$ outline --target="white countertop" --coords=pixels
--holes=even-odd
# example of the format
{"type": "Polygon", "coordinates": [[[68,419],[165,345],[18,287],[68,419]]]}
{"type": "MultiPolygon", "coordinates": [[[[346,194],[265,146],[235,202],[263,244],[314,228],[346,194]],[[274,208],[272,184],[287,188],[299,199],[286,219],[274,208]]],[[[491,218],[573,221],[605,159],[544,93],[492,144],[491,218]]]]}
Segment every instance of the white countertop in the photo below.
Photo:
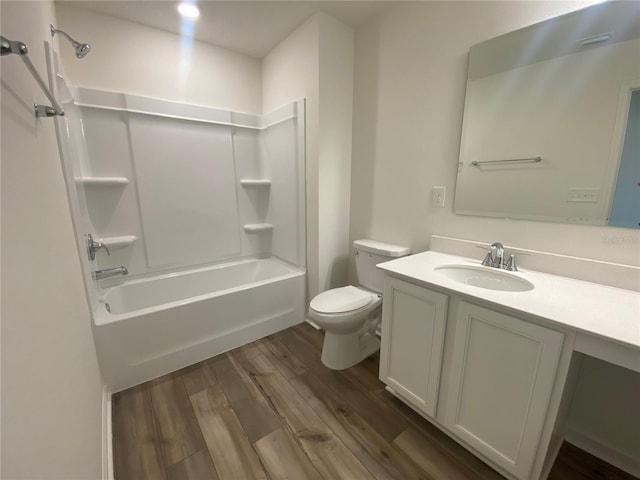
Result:
{"type": "Polygon", "coordinates": [[[519,292],[508,292],[491,290],[464,284],[450,279],[433,268],[438,266],[451,264],[480,266],[480,260],[468,258],[431,251],[427,251],[395,260],[378,264],[378,268],[393,276],[424,285],[438,287],[463,296],[488,302],[527,314],[537,316],[570,328],[636,349],[640,349],[640,293],[632,291],[555,275],[526,270],[509,273],[531,281],[535,286],[534,290],[519,292]]]}

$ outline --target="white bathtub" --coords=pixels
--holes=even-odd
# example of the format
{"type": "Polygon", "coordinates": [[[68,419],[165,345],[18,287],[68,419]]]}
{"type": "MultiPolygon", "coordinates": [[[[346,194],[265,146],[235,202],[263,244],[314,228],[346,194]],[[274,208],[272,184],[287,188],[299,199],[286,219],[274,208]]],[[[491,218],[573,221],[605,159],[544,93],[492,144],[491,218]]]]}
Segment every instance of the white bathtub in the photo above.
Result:
{"type": "Polygon", "coordinates": [[[128,281],[105,291],[95,315],[95,337],[103,374],[111,391],[116,392],[205,359],[301,322],[304,318],[305,271],[276,259],[245,260],[216,266],[128,281]]]}

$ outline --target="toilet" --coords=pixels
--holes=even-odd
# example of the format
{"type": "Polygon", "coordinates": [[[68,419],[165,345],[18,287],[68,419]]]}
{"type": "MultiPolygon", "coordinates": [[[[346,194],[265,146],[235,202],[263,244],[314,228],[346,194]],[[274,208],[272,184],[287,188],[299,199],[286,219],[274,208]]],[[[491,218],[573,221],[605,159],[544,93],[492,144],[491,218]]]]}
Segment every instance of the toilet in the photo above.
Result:
{"type": "Polygon", "coordinates": [[[380,341],[376,333],[376,329],[380,323],[382,310],[383,272],[375,266],[382,262],[410,254],[410,248],[366,239],[353,242],[357,276],[359,286],[349,286],[331,289],[317,295],[311,300],[308,314],[310,319],[325,331],[325,335],[321,359],[324,365],[335,370],[346,369],[358,363],[380,349],[380,341]]]}

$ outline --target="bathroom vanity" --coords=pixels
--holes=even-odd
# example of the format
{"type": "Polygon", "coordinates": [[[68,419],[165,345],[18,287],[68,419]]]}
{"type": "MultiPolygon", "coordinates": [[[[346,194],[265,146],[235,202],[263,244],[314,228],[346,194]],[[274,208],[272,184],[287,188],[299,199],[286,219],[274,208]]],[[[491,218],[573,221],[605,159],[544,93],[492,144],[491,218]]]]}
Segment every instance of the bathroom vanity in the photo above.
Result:
{"type": "MultiPolygon", "coordinates": [[[[640,373],[640,295],[635,291],[524,269],[517,273],[480,266],[481,258],[429,251],[378,265],[385,273],[380,378],[391,392],[453,438],[508,478],[521,480],[546,478],[565,437],[565,428],[583,356],[588,355],[640,373]]],[[[463,252],[473,252],[473,245],[463,243],[463,252]]]]}

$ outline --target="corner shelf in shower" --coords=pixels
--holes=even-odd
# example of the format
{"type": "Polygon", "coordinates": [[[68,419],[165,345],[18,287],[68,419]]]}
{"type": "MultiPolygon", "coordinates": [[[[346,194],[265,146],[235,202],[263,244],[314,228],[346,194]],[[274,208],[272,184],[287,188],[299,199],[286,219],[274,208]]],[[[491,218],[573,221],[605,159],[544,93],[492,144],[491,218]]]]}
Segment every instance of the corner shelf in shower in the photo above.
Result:
{"type": "Polygon", "coordinates": [[[257,223],[255,224],[245,224],[243,227],[244,231],[249,234],[255,234],[265,232],[271,232],[273,229],[273,225],[269,223],[257,223]]]}
{"type": "Polygon", "coordinates": [[[126,235],[128,236],[104,237],[100,238],[96,238],[95,241],[101,243],[105,244],[108,248],[117,249],[126,247],[132,245],[138,238],[134,235],[126,235]]]}
{"type": "Polygon", "coordinates": [[[81,183],[87,186],[104,187],[115,187],[124,186],[128,184],[129,182],[128,178],[124,177],[80,177],[75,179],[77,183],[81,183]]]}
{"type": "Polygon", "coordinates": [[[271,185],[271,179],[250,179],[246,178],[239,181],[241,185],[246,188],[269,188],[271,185]]]}

